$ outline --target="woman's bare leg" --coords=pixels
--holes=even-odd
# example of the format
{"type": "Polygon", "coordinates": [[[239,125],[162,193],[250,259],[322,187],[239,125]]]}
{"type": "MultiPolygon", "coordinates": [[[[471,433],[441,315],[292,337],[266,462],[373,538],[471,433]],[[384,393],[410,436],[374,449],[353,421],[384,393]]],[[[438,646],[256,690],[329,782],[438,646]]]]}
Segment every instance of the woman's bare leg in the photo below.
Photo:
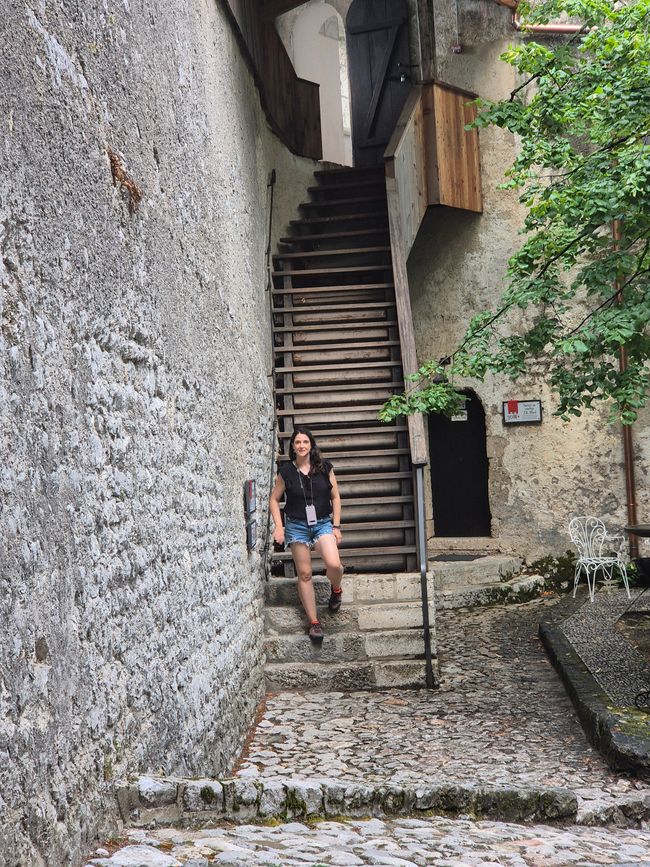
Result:
{"type": "Polygon", "coordinates": [[[316,605],[315,593],[312,578],[312,574],[311,553],[309,547],[303,543],[292,543],[291,548],[292,554],[298,578],[298,594],[306,614],[309,619],[310,623],[318,619],[316,605]]]}
{"type": "Polygon", "coordinates": [[[341,586],[344,569],[340,559],[339,551],[334,534],[326,534],[318,538],[315,548],[323,560],[326,566],[326,573],[333,589],[338,590],[341,586]]]}

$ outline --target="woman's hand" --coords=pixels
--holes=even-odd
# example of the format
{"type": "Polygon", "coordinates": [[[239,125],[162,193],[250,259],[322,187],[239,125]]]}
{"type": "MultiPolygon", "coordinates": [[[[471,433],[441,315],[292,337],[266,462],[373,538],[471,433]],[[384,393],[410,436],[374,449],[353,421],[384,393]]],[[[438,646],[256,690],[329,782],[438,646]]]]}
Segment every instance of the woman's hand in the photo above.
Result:
{"type": "Polygon", "coordinates": [[[285,533],[284,528],[281,524],[280,526],[276,527],[273,533],[273,540],[276,544],[280,545],[284,545],[285,539],[285,533]]]}
{"type": "Polygon", "coordinates": [[[340,529],[338,528],[334,528],[333,530],[333,534],[335,538],[338,547],[341,543],[342,539],[342,534],[340,529]]]}

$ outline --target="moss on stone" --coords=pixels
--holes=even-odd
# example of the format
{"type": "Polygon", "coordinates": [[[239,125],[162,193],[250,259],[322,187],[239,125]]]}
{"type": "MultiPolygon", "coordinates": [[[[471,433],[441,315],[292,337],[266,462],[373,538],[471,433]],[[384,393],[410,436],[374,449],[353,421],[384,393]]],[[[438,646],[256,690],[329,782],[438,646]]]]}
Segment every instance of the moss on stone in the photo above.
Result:
{"type": "Polygon", "coordinates": [[[199,795],[203,802],[210,805],[214,803],[218,798],[217,793],[209,786],[203,786],[200,790],[199,795]]]}

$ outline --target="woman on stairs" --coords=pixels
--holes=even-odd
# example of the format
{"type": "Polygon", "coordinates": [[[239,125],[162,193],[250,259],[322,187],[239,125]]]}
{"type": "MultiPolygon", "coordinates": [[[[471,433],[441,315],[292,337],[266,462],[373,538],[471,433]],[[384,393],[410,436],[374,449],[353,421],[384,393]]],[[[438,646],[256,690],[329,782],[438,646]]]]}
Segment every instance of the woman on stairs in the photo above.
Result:
{"type": "Polygon", "coordinates": [[[276,543],[290,545],[298,579],[298,594],[310,622],[309,637],[315,644],[323,641],[323,629],[317,615],[315,594],[312,577],[311,548],[315,549],[325,564],[327,576],[332,586],[328,605],[330,612],[339,612],[341,605],[341,583],[344,569],[341,563],[338,548],[342,537],[340,527],[341,502],[336,479],[331,463],[323,459],[311,432],[302,426],[294,430],[289,443],[289,461],[282,463],[270,499],[270,509],[275,527],[273,538],[276,543]],[[279,502],[286,493],[285,525],[283,528],[279,502]]]}

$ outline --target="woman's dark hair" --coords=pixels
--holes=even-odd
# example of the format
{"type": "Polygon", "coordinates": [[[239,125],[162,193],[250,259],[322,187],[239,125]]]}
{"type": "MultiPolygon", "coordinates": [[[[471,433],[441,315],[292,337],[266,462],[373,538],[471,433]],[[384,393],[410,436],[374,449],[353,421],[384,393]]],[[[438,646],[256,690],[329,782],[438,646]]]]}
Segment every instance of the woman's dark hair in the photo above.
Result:
{"type": "Polygon", "coordinates": [[[294,430],[289,441],[288,450],[289,458],[293,461],[296,457],[296,453],[293,446],[296,437],[300,434],[307,436],[310,442],[310,476],[323,471],[323,461],[321,453],[317,445],[314,437],[311,431],[305,427],[297,427],[294,430]]]}

